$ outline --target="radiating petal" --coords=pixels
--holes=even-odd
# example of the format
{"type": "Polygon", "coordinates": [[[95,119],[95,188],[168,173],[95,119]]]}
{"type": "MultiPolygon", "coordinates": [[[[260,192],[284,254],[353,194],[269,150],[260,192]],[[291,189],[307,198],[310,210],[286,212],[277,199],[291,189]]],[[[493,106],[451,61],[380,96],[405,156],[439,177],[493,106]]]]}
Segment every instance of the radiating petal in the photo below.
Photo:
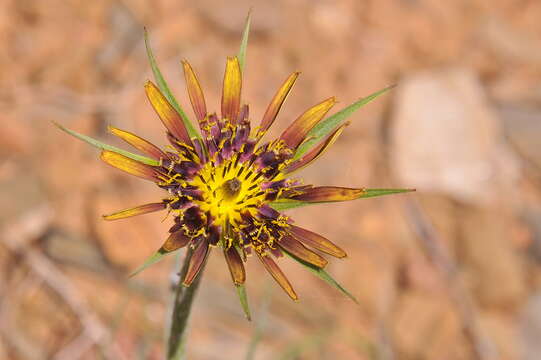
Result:
{"type": "Polygon", "coordinates": [[[301,201],[314,202],[332,202],[353,200],[359,198],[365,193],[365,189],[359,188],[351,188],[328,186],[323,186],[319,187],[315,187],[305,190],[302,194],[291,197],[292,199],[301,201]]]}
{"type": "Polygon", "coordinates": [[[329,117],[321,121],[309,131],[307,138],[297,149],[295,156],[296,159],[302,156],[317,143],[318,143],[338,126],[346,121],[346,119],[350,116],[357,110],[393,88],[395,84],[372,94],[357,101],[329,117]]]}
{"type": "Polygon", "coordinates": [[[232,278],[233,282],[237,285],[244,284],[246,278],[244,266],[241,258],[237,250],[233,245],[228,249],[224,249],[224,255],[230,271],[232,278]]]}
{"type": "Polygon", "coordinates": [[[291,225],[290,230],[291,234],[298,240],[310,247],[336,257],[342,258],[347,256],[346,252],[330,241],[322,236],[318,234],[308,230],[301,228],[297,226],[291,225]]]}
{"type": "Polygon", "coordinates": [[[144,214],[148,213],[162,210],[166,208],[166,204],[162,202],[157,203],[151,203],[142,205],[127,209],[122,210],[108,215],[102,215],[103,219],[108,220],[116,220],[144,214]]]}
{"type": "Polygon", "coordinates": [[[197,119],[200,123],[204,119],[207,114],[206,105],[204,95],[197,77],[190,64],[186,61],[182,61],[188,94],[197,119]]]}
{"type": "Polygon", "coordinates": [[[201,269],[207,258],[209,251],[209,247],[208,243],[206,239],[202,239],[194,251],[189,263],[187,272],[183,282],[183,286],[190,286],[193,281],[201,269]]]}
{"type": "Polygon", "coordinates": [[[174,251],[186,246],[191,240],[191,238],[185,235],[183,230],[180,230],[173,233],[171,233],[160,249],[159,251],[165,253],[174,251]]]}
{"type": "Polygon", "coordinates": [[[147,154],[158,160],[161,158],[168,158],[163,151],[162,151],[156,146],[144,139],[130,132],[125,131],[114,127],[109,125],[108,130],[109,132],[125,141],[142,152],[147,154]]]}
{"type": "Polygon", "coordinates": [[[285,169],[284,173],[287,174],[291,173],[307,165],[321,156],[336,140],[340,136],[344,129],[349,123],[346,123],[341,126],[325,140],[307,154],[298,160],[292,163],[285,169]]]}
{"type": "Polygon", "coordinates": [[[193,126],[193,125],[186,115],[184,111],[181,106],[180,106],[171,92],[168,85],[163,76],[159,68],[149,43],[148,34],[146,30],[144,32],[144,39],[148,57],[155,81],[157,82],[158,87],[162,92],[169,102],[177,111],[179,113],[185,127],[190,138],[200,138],[200,136],[193,126]]]}
{"type": "Polygon", "coordinates": [[[242,82],[242,78],[240,66],[237,57],[228,57],[227,60],[223,83],[222,103],[221,104],[222,117],[229,119],[232,123],[236,123],[240,107],[242,82]]]}
{"type": "Polygon", "coordinates": [[[156,179],[156,172],[152,166],[148,165],[142,163],[127,157],[111,151],[103,150],[100,156],[102,160],[110,165],[126,172],[132,175],[143,178],[148,180],[155,181],[156,179]]]}
{"type": "Polygon", "coordinates": [[[293,300],[298,300],[298,297],[287,278],[275,262],[267,255],[263,255],[256,251],[256,253],[263,264],[267,270],[272,276],[276,281],[293,300]]]}
{"type": "Polygon", "coordinates": [[[155,84],[148,80],[144,87],[148,98],[160,119],[169,132],[179,140],[184,142],[189,145],[191,145],[191,141],[185,126],[180,115],[161,92],[155,84]]]}
{"type": "Polygon", "coordinates": [[[309,131],[323,118],[336,102],[335,98],[331,97],[316,105],[309,109],[299,117],[282,133],[281,137],[290,148],[295,149],[302,142],[309,131]]]}
{"type": "Polygon", "coordinates": [[[288,252],[303,260],[320,268],[324,268],[328,262],[326,259],[319,255],[308,249],[300,242],[296,239],[291,236],[285,236],[282,237],[278,243],[278,245],[288,252]]]}
{"type": "Polygon", "coordinates": [[[269,105],[262,119],[260,128],[259,133],[261,137],[267,130],[268,130],[275,120],[277,115],[291,90],[300,73],[301,72],[293,72],[285,81],[277,92],[272,100],[269,105]]]}
{"type": "Polygon", "coordinates": [[[70,135],[88,143],[89,144],[102,150],[107,150],[115,152],[123,155],[146,164],[156,166],[160,165],[158,161],[154,159],[144,156],[132,153],[122,149],[109,145],[85,135],[78,133],[63,126],[53,121],[53,124],[70,135]]]}

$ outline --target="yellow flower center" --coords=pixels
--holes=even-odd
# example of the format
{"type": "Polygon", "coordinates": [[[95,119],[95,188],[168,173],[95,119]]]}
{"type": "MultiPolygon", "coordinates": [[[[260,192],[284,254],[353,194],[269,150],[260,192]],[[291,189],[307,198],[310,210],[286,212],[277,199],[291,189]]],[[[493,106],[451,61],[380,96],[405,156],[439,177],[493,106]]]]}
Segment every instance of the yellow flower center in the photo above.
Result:
{"type": "Polygon", "coordinates": [[[202,211],[208,212],[214,217],[216,222],[224,225],[228,222],[234,225],[241,223],[241,213],[247,211],[254,215],[258,206],[260,206],[265,200],[265,192],[261,188],[261,184],[265,179],[260,172],[256,172],[243,163],[239,163],[236,159],[238,155],[229,160],[226,160],[218,166],[215,165],[211,162],[207,163],[200,171],[198,176],[194,178],[192,184],[198,187],[203,192],[203,201],[198,202],[202,211]]]}

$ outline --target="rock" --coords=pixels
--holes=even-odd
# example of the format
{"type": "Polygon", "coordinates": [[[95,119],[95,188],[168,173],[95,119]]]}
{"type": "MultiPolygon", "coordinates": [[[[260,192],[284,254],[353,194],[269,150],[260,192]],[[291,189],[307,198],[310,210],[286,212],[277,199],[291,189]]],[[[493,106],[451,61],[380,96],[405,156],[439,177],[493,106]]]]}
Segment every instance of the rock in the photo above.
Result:
{"type": "Polygon", "coordinates": [[[391,130],[391,143],[392,167],[403,186],[410,186],[422,191],[432,191],[447,194],[455,199],[470,202],[489,202],[494,198],[493,194],[509,188],[515,183],[519,174],[517,161],[503,141],[501,128],[497,118],[487,102],[481,85],[475,75],[471,71],[464,69],[447,69],[440,71],[428,71],[409,76],[400,82],[391,130]]]}

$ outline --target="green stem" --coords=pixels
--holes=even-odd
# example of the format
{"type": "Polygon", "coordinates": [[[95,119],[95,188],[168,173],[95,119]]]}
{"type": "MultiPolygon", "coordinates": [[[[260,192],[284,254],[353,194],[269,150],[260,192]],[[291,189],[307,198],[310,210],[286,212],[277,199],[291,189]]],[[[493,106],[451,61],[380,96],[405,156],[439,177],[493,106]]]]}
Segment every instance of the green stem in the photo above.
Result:
{"type": "Polygon", "coordinates": [[[171,317],[168,345],[167,360],[180,360],[185,358],[185,339],[187,331],[189,318],[191,311],[193,301],[201,280],[204,267],[201,270],[197,277],[189,287],[185,287],[181,283],[185,276],[188,269],[188,265],[193,253],[192,249],[188,248],[176,287],[174,295],[173,306],[171,317]]]}

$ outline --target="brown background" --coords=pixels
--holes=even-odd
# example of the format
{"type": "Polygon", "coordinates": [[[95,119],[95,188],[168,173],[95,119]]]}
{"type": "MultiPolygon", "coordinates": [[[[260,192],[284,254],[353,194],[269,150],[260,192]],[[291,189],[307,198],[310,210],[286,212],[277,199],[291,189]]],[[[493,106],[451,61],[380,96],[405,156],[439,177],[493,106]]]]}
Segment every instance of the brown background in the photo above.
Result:
{"type": "Polygon", "coordinates": [[[131,280],[126,276],[162,243],[169,223],[159,214],[110,223],[101,220],[101,214],[157,199],[162,193],[151,184],[124,174],[99,162],[97,150],[53,128],[52,120],[110,143],[121,145],[106,132],[107,123],[137,133],[164,146],[163,129],[144,98],[143,82],[151,76],[143,45],[143,26],[148,28],[156,56],[176,96],[190,115],[179,60],[188,58],[200,76],[210,109],[218,110],[221,80],[226,56],[236,54],[246,11],[254,9],[243,96],[252,108],[252,119],[257,123],[273,93],[286,76],[297,69],[303,72],[272,132],[276,134],[307,107],[333,94],[340,100],[337,109],[394,82],[400,86],[352,116],[351,125],[330,151],[303,175],[307,182],[348,186],[385,187],[417,187],[417,193],[291,211],[298,223],[326,235],[349,252],[347,260],[332,260],[327,270],[361,300],[358,306],[295,264],[281,262],[302,299],[297,304],[289,300],[255,261],[248,262],[248,290],[255,321],[244,320],[223,258],[213,254],[194,308],[189,337],[189,359],[243,359],[255,342],[255,359],[539,359],[541,328],[541,199],[540,195],[541,168],[541,2],[535,0],[465,1],[414,0],[274,1],[128,1],[2,0],[0,12],[0,359],[161,359],[173,256],[131,280]]]}

